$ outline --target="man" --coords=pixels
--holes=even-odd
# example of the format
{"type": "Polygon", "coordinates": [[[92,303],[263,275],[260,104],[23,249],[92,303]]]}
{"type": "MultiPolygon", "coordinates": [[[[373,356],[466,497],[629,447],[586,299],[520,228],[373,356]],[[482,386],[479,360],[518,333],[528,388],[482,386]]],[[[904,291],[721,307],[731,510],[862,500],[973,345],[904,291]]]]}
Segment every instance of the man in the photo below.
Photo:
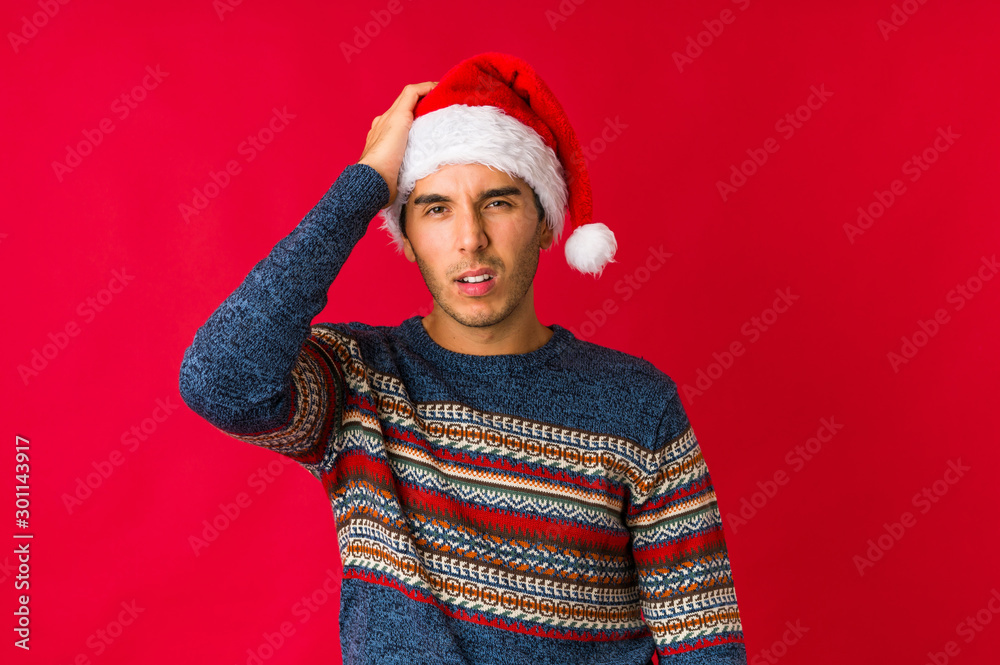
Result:
{"type": "MultiPolygon", "coordinates": [[[[539,664],[548,663],[646,665],[657,652],[661,663],[746,663],[742,629],[723,530],[711,478],[671,378],[647,361],[575,338],[565,326],[540,324],[533,307],[533,280],[541,252],[557,240],[568,207],[574,230],[566,245],[567,260],[579,271],[599,275],[617,248],[610,228],[590,222],[590,192],[579,144],[555,97],[525,62],[493,52],[468,59],[438,81],[407,86],[387,112],[374,120],[360,162],[347,167],[319,203],[200,328],[181,365],[180,392],[189,407],[232,437],[288,455],[322,481],[333,506],[343,567],[340,631],[343,663],[539,664]],[[384,208],[385,228],[409,261],[416,262],[435,302],[432,313],[391,327],[352,323],[310,325],[325,305],[329,287],[377,211],[384,208]]],[[[394,284],[375,266],[360,298],[390,300],[394,284]]]]}

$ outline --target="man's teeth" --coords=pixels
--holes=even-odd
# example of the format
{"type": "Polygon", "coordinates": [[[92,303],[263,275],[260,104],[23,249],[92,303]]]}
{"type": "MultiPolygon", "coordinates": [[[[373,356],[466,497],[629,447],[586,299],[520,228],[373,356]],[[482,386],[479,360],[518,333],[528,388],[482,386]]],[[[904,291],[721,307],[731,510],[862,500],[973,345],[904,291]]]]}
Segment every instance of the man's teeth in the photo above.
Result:
{"type": "Polygon", "coordinates": [[[483,275],[479,276],[466,278],[463,278],[458,281],[469,283],[473,283],[482,282],[493,278],[489,275],[483,275]]]}

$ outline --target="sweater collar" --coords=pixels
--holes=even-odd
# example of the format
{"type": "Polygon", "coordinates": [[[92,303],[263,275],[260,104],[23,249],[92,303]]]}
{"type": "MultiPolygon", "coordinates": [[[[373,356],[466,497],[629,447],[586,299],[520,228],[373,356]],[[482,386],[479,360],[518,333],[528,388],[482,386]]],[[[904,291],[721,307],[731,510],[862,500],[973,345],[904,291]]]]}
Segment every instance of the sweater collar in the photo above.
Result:
{"type": "Polygon", "coordinates": [[[458,353],[442,347],[429,336],[422,323],[422,317],[418,315],[405,320],[401,323],[401,329],[410,345],[421,355],[436,365],[444,369],[460,372],[481,373],[503,373],[536,368],[561,352],[574,337],[571,331],[557,324],[548,326],[554,333],[543,346],[533,351],[521,354],[481,355],[458,353]]]}

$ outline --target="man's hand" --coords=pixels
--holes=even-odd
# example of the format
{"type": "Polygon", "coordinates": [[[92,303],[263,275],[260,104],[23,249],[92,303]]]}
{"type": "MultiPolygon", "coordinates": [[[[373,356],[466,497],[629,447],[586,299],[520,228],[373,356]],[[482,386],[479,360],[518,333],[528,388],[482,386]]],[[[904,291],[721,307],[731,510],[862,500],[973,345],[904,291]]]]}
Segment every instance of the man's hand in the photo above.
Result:
{"type": "Polygon", "coordinates": [[[408,139],[408,134],[414,120],[413,111],[420,97],[425,95],[436,86],[438,82],[426,82],[418,84],[410,84],[405,86],[402,92],[386,113],[375,118],[368,134],[365,148],[358,163],[367,165],[376,170],[385,180],[388,185],[390,193],[389,206],[395,201],[397,194],[397,181],[408,139]]]}

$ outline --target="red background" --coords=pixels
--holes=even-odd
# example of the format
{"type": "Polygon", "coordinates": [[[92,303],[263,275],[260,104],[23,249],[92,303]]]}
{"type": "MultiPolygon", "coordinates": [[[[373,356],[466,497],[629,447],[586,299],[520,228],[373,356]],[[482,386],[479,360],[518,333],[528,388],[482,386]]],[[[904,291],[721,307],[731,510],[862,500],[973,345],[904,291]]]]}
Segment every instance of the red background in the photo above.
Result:
{"type": "MultiPolygon", "coordinates": [[[[930,651],[958,663],[988,663],[1000,643],[1000,576],[997,571],[997,394],[1000,279],[976,284],[977,269],[998,252],[997,3],[910,0],[900,29],[883,33],[893,2],[759,2],[616,3],[559,1],[476,4],[404,0],[394,15],[385,1],[338,4],[244,0],[221,15],[210,0],[150,7],[132,2],[67,2],[35,32],[23,24],[42,9],[37,1],[14,0],[2,9],[5,150],[0,255],[5,275],[3,456],[1,587],[4,662],[73,663],[242,663],[287,621],[295,628],[266,663],[338,663],[337,598],[329,598],[303,623],[295,605],[340,571],[334,522],[320,484],[294,464],[266,483],[259,473],[279,457],[225,437],[184,407],[176,389],[180,360],[200,324],[360,155],[372,118],[385,111],[406,83],[437,79],[462,58],[495,49],[529,60],[562,101],[590,155],[596,218],[615,229],[621,248],[599,281],[568,269],[560,245],[543,256],[534,291],[541,322],[563,324],[589,340],[647,358],[684,386],[695,386],[701,370],[716,376],[702,394],[682,397],[711,469],[723,514],[749,656],[756,663],[926,663],[930,651]],[[31,453],[31,652],[12,647],[14,435],[29,438],[31,453]],[[853,243],[844,228],[898,178],[906,189],[853,243]],[[189,540],[244,491],[251,503],[197,555],[189,540]],[[724,201],[717,185],[770,138],[779,148],[724,201]],[[180,211],[233,159],[241,168],[203,210],[186,221],[180,211]],[[251,162],[239,145],[268,125],[275,107],[295,116],[251,162]],[[933,146],[939,127],[959,135],[914,182],[904,164],[933,146]],[[107,117],[115,127],[68,173],[54,167],[107,117]],[[809,101],[812,85],[831,93],[789,137],[775,123],[809,101]],[[940,308],[946,319],[906,363],[889,361],[940,308]],[[142,84],[148,66],[166,74],[123,119],[113,102],[142,84]],[[794,461],[825,418],[844,426],[805,462],[794,461]],[[798,298],[753,339],[754,317],[768,316],[778,289],[798,298]],[[143,611],[109,643],[100,638],[130,601],[143,611]],[[374,16],[390,19],[355,53],[341,51],[374,16]],[[680,69],[674,57],[702,33],[703,47],[680,69]],[[66,503],[89,473],[100,485],[78,503],[66,503]],[[859,572],[858,560],[882,536],[881,558],[859,572]],[[907,511],[914,517],[897,540],[885,531],[907,511]],[[19,371],[46,349],[52,356],[35,375],[19,371]],[[672,254],[652,272],[643,271],[652,249],[672,254]],[[744,354],[711,367],[735,341],[744,354]],[[950,459],[969,468],[960,478],[946,473],[950,459]],[[115,269],[133,278],[123,290],[112,280],[115,269]],[[958,625],[979,612],[980,630],[958,625]],[[156,400],[179,406],[164,419],[156,400]],[[948,293],[972,280],[968,297],[948,293]],[[929,487],[935,503],[912,499],[929,487]],[[145,441],[128,437],[146,422],[145,441]],[[596,314],[610,299],[614,314],[596,314]],[[86,299],[104,298],[99,312],[86,299]]],[[[390,324],[431,308],[417,268],[395,254],[375,221],[330,291],[330,305],[317,320],[390,324]]]]}

